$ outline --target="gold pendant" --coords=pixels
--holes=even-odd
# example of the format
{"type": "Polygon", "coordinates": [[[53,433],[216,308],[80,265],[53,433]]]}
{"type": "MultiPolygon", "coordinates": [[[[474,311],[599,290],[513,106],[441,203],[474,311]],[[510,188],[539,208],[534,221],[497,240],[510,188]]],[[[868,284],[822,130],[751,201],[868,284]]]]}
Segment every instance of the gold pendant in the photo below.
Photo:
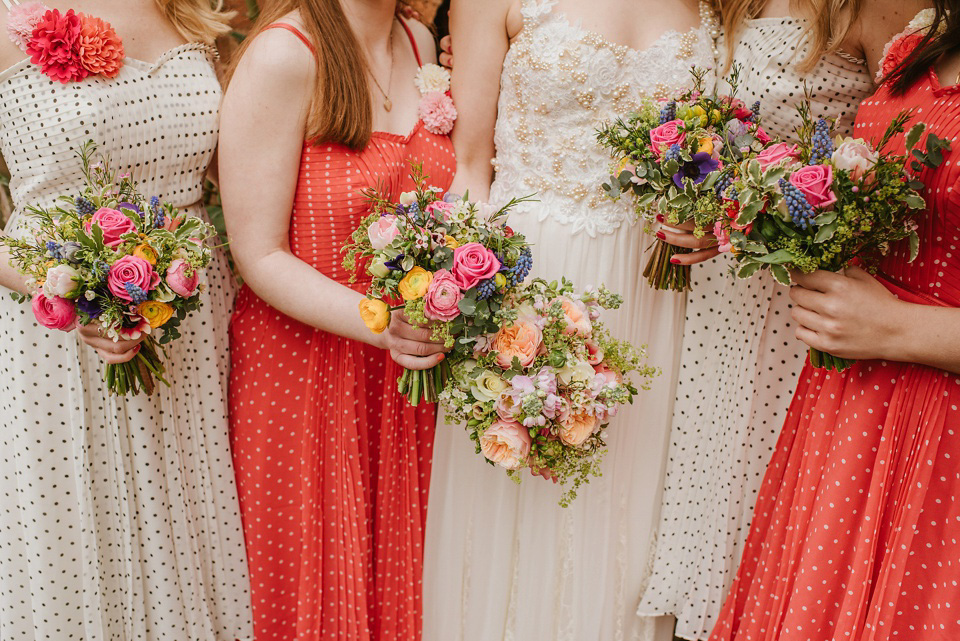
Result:
{"type": "Polygon", "coordinates": [[[384,107],[387,112],[390,112],[392,108],[392,102],[390,98],[389,97],[385,97],[383,104],[384,107]]]}

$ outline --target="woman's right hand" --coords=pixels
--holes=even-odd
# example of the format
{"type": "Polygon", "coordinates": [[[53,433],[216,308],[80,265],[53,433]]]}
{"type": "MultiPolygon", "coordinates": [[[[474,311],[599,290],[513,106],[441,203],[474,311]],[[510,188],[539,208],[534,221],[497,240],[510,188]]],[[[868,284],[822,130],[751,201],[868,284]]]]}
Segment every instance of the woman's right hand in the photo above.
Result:
{"type": "MultiPolygon", "coordinates": [[[[671,259],[672,263],[682,265],[691,265],[707,261],[719,255],[718,243],[716,237],[711,233],[707,233],[701,237],[697,237],[694,233],[696,226],[695,221],[688,221],[678,225],[671,225],[671,229],[662,228],[656,234],[658,239],[672,245],[695,250],[689,253],[675,254],[671,259]]],[[[662,217],[658,215],[658,222],[663,223],[662,217]]]]}
{"type": "Polygon", "coordinates": [[[81,340],[94,349],[105,363],[115,365],[128,362],[134,358],[140,350],[140,344],[147,336],[142,333],[139,339],[133,340],[121,340],[115,341],[104,336],[104,328],[100,323],[96,322],[86,325],[77,326],[77,332],[81,340]]]}
{"type": "Polygon", "coordinates": [[[432,368],[444,360],[447,349],[444,345],[431,339],[432,330],[428,328],[419,328],[410,324],[402,310],[398,310],[392,313],[391,321],[386,331],[381,334],[383,338],[383,347],[388,350],[393,360],[399,365],[410,370],[424,370],[432,368]]]}

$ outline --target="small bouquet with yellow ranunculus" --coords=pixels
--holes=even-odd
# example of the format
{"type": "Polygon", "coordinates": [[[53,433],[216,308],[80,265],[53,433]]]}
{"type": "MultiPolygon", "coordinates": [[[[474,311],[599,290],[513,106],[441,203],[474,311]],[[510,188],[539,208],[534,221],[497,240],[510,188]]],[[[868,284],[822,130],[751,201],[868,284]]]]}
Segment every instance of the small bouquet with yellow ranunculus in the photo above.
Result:
{"type": "Polygon", "coordinates": [[[440,397],[450,421],[465,424],[478,452],[491,464],[503,468],[517,481],[523,468],[553,477],[565,487],[559,503],[566,507],[576,496],[578,487],[600,472],[600,464],[606,449],[608,424],[623,403],[632,402],[639,386],[646,390],[657,371],[644,364],[644,351],[612,337],[600,321],[601,310],[619,308],[622,298],[604,289],[577,295],[568,281],[547,283],[539,278],[509,295],[498,314],[499,330],[479,336],[472,344],[473,354],[452,364],[452,376],[440,397]]]}
{"type": "Polygon", "coordinates": [[[100,323],[107,338],[134,340],[146,335],[135,358],[128,363],[107,365],[104,374],[107,389],[118,395],[154,392],[154,378],[166,384],[161,356],[162,346],[180,337],[178,327],[188,314],[200,307],[201,273],[213,256],[207,241],[217,235],[213,227],[196,217],[187,216],[155,197],[148,200],[139,194],[129,175],[117,175],[104,161],[92,162],[97,146],[88,141],[79,152],[88,185],[81,194],[61,196],[53,208],[27,207],[21,230],[2,240],[11,253],[11,264],[27,277],[32,295],[13,294],[21,302],[29,301],[38,323],[50,329],[70,331],[80,324],[100,323]]]}
{"type": "Polygon", "coordinates": [[[345,248],[344,267],[355,275],[365,272],[371,279],[366,298],[358,306],[364,322],[374,333],[381,333],[389,326],[392,310],[403,309],[411,325],[432,328],[434,340],[442,341],[453,352],[439,365],[427,371],[405,371],[398,382],[399,391],[413,404],[437,401],[450,373],[451,363],[463,355],[472,353],[472,345],[478,336],[498,331],[497,316],[505,298],[523,282],[532,267],[532,255],[526,240],[505,224],[509,209],[525,199],[516,199],[499,209],[443,193],[442,189],[428,186],[421,167],[413,166],[412,175],[416,189],[401,194],[396,203],[373,190],[366,194],[372,204],[372,213],[354,233],[345,248]]]}

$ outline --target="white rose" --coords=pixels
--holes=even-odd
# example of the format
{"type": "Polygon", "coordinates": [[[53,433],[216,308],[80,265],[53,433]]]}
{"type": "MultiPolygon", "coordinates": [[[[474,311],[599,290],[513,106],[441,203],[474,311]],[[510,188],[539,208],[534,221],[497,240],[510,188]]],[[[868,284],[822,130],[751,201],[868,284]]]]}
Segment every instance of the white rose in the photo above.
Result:
{"type": "Polygon", "coordinates": [[[49,297],[57,296],[60,297],[66,297],[75,292],[79,284],[80,276],[76,269],[68,265],[58,265],[48,269],[43,289],[45,294],[49,297]]]}
{"type": "Polygon", "coordinates": [[[858,181],[870,170],[875,166],[879,159],[879,153],[863,141],[859,139],[848,138],[839,144],[832,155],[831,160],[835,168],[849,172],[852,180],[858,181]]]}
{"type": "Polygon", "coordinates": [[[557,371],[557,377],[563,384],[568,385],[577,382],[586,384],[593,380],[595,376],[595,370],[590,364],[582,360],[569,362],[562,368],[557,371]]]}
{"type": "Polygon", "coordinates": [[[502,378],[489,370],[483,370],[473,382],[471,386],[471,391],[474,397],[480,401],[493,401],[497,400],[503,391],[508,387],[508,383],[502,378]]]}
{"type": "Polygon", "coordinates": [[[433,92],[446,92],[450,90],[451,84],[451,74],[444,68],[435,64],[428,64],[421,67],[415,79],[415,83],[421,94],[425,94],[433,92]]]}

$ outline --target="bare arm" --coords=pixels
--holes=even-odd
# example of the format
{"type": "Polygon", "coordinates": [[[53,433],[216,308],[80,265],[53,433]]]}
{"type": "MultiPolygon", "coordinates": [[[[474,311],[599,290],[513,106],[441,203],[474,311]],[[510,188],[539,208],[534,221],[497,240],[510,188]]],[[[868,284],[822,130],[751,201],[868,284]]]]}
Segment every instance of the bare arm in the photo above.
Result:
{"type": "Polygon", "coordinates": [[[290,317],[316,328],[390,350],[397,363],[415,370],[434,366],[442,359],[442,347],[424,340],[428,330],[416,330],[401,322],[392,322],[389,330],[381,335],[372,334],[362,322],[357,306],[364,296],[330,279],[294,255],[289,244],[289,228],[308,113],[316,75],[313,56],[295,36],[283,30],[268,30],[257,36],[241,60],[225,96],[222,106],[219,169],[224,213],[233,255],[246,283],[267,303],[290,317]]]}
{"type": "Polygon", "coordinates": [[[509,47],[507,20],[513,0],[488,0],[484,2],[473,0],[453,0],[450,13],[450,26],[457,59],[452,78],[452,90],[459,116],[452,136],[457,156],[457,173],[450,191],[462,194],[469,190],[472,200],[484,200],[488,199],[493,173],[491,162],[495,154],[494,135],[503,62],[509,47]]]}

